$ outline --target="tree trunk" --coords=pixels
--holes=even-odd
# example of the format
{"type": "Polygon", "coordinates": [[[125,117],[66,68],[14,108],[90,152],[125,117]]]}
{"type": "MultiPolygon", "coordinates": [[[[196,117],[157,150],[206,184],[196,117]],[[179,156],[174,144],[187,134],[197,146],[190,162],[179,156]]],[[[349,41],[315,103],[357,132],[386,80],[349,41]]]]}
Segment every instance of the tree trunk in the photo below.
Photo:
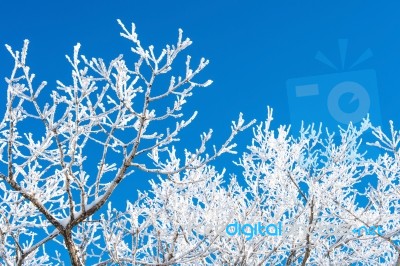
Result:
{"type": "Polygon", "coordinates": [[[74,241],[73,243],[72,235],[70,230],[66,230],[63,234],[64,238],[64,241],[69,253],[71,264],[74,266],[83,266],[83,265],[79,257],[78,251],[76,247],[74,241]]]}

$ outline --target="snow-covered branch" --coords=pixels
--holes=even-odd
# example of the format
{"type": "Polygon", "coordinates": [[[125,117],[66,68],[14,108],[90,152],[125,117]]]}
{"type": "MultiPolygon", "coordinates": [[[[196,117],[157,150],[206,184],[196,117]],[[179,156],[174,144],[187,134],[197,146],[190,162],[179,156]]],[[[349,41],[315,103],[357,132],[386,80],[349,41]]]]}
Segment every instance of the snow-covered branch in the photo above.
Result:
{"type": "Polygon", "coordinates": [[[80,54],[81,46],[79,42],[74,48],[72,56],[65,56],[72,68],[72,81],[57,81],[57,88],[47,88],[47,82],[36,84],[35,75],[31,73],[27,60],[29,42],[25,41],[21,52],[13,50],[10,46],[6,47],[16,63],[8,79],[6,111],[0,125],[0,161],[6,170],[1,181],[2,213],[0,221],[8,226],[2,227],[1,239],[4,243],[1,248],[0,257],[7,264],[32,264],[35,260],[39,250],[48,241],[61,235],[74,265],[84,264],[86,249],[95,239],[94,234],[96,226],[87,226],[89,220],[108,200],[123,179],[130,178],[138,170],[157,173],[165,176],[203,167],[220,155],[234,151],[233,137],[252,123],[246,125],[240,115],[239,124],[221,147],[210,156],[206,154],[206,146],[212,133],[200,135],[200,146],[194,152],[184,151],[191,154],[191,159],[174,165],[166,158],[175,156],[174,143],[179,141],[179,133],[193,121],[197,112],[187,118],[183,111],[184,104],[189,100],[196,88],[209,86],[212,81],[198,82],[196,77],[210,62],[203,57],[193,69],[191,57],[187,56],[185,72],[180,77],[178,72],[173,70],[174,62],[192,43],[189,38],[184,39],[182,30],[179,31],[177,44],[167,45],[157,54],[154,46],[142,47],[134,26],[129,30],[118,20],[122,30],[121,36],[131,42],[136,61],[128,63],[121,54],[108,64],[101,58],[89,58],[80,54]],[[159,160],[154,157],[148,158],[149,154],[160,154],[159,160]],[[175,124],[175,130],[169,130],[175,124]],[[36,230],[42,231],[38,236],[36,230]],[[163,84],[163,80],[170,81],[163,84]]]}

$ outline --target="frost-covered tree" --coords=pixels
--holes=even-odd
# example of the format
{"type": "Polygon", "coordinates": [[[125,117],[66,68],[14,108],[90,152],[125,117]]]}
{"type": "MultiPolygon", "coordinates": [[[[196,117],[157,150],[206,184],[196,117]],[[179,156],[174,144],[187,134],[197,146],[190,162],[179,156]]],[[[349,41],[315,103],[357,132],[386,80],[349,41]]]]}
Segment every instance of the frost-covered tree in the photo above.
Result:
{"type": "MultiPolygon", "coordinates": [[[[47,82],[36,83],[27,63],[28,41],[25,41],[21,51],[14,51],[10,46],[6,46],[15,61],[11,74],[6,80],[8,85],[4,116],[0,124],[0,160],[1,164],[0,201],[0,262],[7,265],[40,265],[51,264],[52,259],[45,249],[46,243],[52,240],[59,242],[68,252],[73,265],[85,264],[89,247],[99,237],[96,231],[103,222],[93,222],[93,216],[107,201],[123,179],[134,179],[139,171],[154,173],[172,178],[182,172],[199,170],[221,154],[233,152],[235,145],[232,141],[236,134],[248,127],[241,117],[232,129],[232,133],[221,147],[216,147],[206,154],[207,143],[211,137],[212,131],[201,135],[200,146],[192,152],[184,150],[185,161],[175,160],[176,154],[173,144],[179,140],[179,132],[193,121],[197,113],[184,117],[182,107],[191,96],[195,88],[210,86],[211,80],[201,83],[194,80],[209,62],[202,57],[196,68],[192,69],[191,57],[187,56],[185,73],[180,75],[172,72],[173,61],[192,43],[188,38],[184,39],[180,29],[177,44],[167,45],[158,55],[153,46],[143,48],[135,31],[135,25],[129,30],[118,20],[122,28],[121,36],[129,40],[133,46],[131,50],[136,56],[136,62],[126,62],[121,55],[108,64],[99,58],[89,59],[79,54],[80,44],[75,45],[72,57],[66,56],[72,67],[72,82],[57,81],[57,88],[45,89],[47,82]],[[154,163],[148,164],[148,155],[154,163]]],[[[111,235],[104,243],[104,247],[113,247],[115,238],[111,235]]]]}
{"type": "Polygon", "coordinates": [[[255,127],[252,143],[237,163],[243,170],[243,176],[233,177],[224,185],[223,173],[217,173],[214,168],[206,166],[196,170],[188,170],[175,175],[173,179],[162,179],[159,183],[152,182],[151,194],[142,194],[137,202],[128,204],[125,211],[118,211],[109,207],[106,218],[101,221],[102,242],[114,243],[105,248],[101,248],[93,254],[103,254],[100,265],[111,263],[142,265],[363,265],[400,265],[400,180],[399,153],[400,133],[394,130],[392,124],[390,136],[385,135],[380,128],[374,128],[366,118],[359,128],[351,125],[346,129],[340,129],[338,136],[311,126],[302,129],[298,137],[291,136],[289,127],[282,126],[275,130],[271,130],[272,113],[271,109],[267,121],[255,127]],[[231,235],[232,224],[259,224],[280,226],[280,234],[276,236],[273,228],[270,235],[257,233],[248,227],[240,234],[231,235]],[[369,158],[365,152],[366,143],[360,138],[370,131],[378,141],[368,144],[377,146],[382,152],[377,158],[369,158]]]}
{"type": "Polygon", "coordinates": [[[177,151],[175,147],[179,132],[193,121],[196,113],[185,119],[182,108],[196,87],[210,86],[210,80],[200,84],[195,78],[209,62],[203,58],[192,71],[190,55],[186,61],[186,72],[181,77],[172,70],[173,62],[192,42],[183,38],[180,30],[177,45],[166,46],[158,55],[153,46],[143,48],[133,26],[129,31],[120,21],[122,36],[130,41],[138,61],[126,62],[121,55],[107,64],[103,60],[79,55],[80,44],[75,46],[73,56],[67,58],[72,67],[72,83],[57,81],[58,87],[51,90],[46,88],[46,82],[37,85],[26,62],[28,44],[26,40],[20,53],[6,46],[16,62],[7,83],[7,97],[4,117],[0,126],[0,263],[7,265],[110,265],[395,265],[400,265],[400,158],[400,135],[391,123],[391,133],[387,135],[378,127],[373,127],[367,118],[359,127],[350,125],[334,134],[312,126],[302,128],[297,137],[291,134],[290,127],[282,126],[275,130],[271,129],[272,113],[270,108],[266,121],[254,127],[252,143],[235,164],[242,168],[242,174],[228,176],[213,166],[210,161],[225,153],[234,153],[236,134],[252,125],[253,121],[246,124],[240,114],[238,121],[232,123],[231,134],[221,146],[207,150],[212,131],[201,135],[198,149],[177,151]],[[137,200],[124,199],[127,208],[119,210],[108,200],[124,178],[140,182],[140,172],[157,176],[158,180],[151,181],[151,190],[139,193],[137,200]],[[66,258],[58,251],[48,251],[51,242],[68,252],[71,261],[63,262],[66,258]],[[375,145],[381,155],[369,159],[364,150],[375,145]],[[252,225],[258,224],[275,225],[268,235],[265,227],[257,232],[252,225]],[[375,141],[366,144],[361,138],[371,131],[375,141]],[[247,224],[244,230],[231,230],[247,224]]]}

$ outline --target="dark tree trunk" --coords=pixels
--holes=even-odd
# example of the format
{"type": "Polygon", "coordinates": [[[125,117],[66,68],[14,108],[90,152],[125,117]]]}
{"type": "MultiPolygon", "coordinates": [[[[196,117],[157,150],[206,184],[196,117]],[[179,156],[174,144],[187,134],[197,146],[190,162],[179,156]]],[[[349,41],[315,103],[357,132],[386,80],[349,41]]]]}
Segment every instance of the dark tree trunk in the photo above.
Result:
{"type": "Polygon", "coordinates": [[[74,242],[73,243],[72,235],[70,230],[68,230],[63,233],[64,239],[64,241],[69,253],[71,264],[74,266],[83,266],[83,265],[80,258],[79,257],[78,251],[74,242]]]}

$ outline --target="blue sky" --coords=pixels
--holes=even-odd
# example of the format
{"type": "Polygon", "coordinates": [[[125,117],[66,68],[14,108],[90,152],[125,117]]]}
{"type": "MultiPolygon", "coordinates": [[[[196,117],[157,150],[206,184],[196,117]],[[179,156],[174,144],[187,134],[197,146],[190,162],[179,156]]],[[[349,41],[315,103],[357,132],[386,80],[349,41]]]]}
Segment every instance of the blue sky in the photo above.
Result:
{"type": "MultiPolygon", "coordinates": [[[[200,77],[214,79],[213,85],[205,89],[198,90],[187,106],[187,110],[199,110],[198,119],[184,132],[183,141],[190,142],[203,131],[214,128],[214,142],[220,144],[229,132],[230,122],[237,118],[239,112],[243,112],[248,120],[255,118],[260,121],[266,118],[268,105],[274,108],[275,124],[299,123],[299,116],[311,121],[317,113],[330,125],[334,123],[327,107],[327,96],[336,83],[349,81],[361,84],[369,96],[370,109],[376,117],[376,121],[385,127],[391,118],[399,129],[400,64],[400,3],[393,1],[239,1],[137,1],[116,0],[112,1],[0,1],[0,77],[8,76],[12,67],[12,61],[3,45],[7,43],[19,49],[26,38],[30,40],[29,64],[39,80],[49,81],[48,90],[55,87],[55,80],[69,81],[71,71],[64,54],[72,54],[73,46],[79,41],[82,45],[82,52],[89,57],[102,57],[109,60],[121,53],[129,53],[129,43],[119,37],[119,27],[115,19],[120,18],[127,26],[134,21],[143,44],[153,44],[160,49],[165,43],[175,43],[179,27],[194,42],[189,51],[194,59],[207,58],[212,62],[200,77]],[[296,85],[316,84],[320,84],[320,94],[302,103],[300,98],[291,98],[287,91],[296,85]],[[338,40],[347,40],[347,48],[342,69],[338,40]],[[318,51],[325,55],[337,69],[314,59],[318,51]],[[351,65],[366,51],[370,51],[368,59],[351,69],[351,65]]],[[[361,102],[351,101],[352,95],[346,95],[338,101],[343,110],[354,110],[361,102]]],[[[131,195],[133,187],[140,187],[146,181],[138,181],[129,188],[123,189],[123,193],[131,195]]],[[[228,156],[218,162],[220,167],[228,166],[233,158],[228,156]]],[[[242,149],[249,143],[249,135],[238,139],[242,149]]],[[[0,87],[5,88],[5,82],[2,78],[0,87]]],[[[4,98],[4,88],[0,94],[4,98]]],[[[0,107],[4,108],[5,100],[0,107]]]]}
{"type": "MultiPolygon", "coordinates": [[[[73,46],[79,41],[82,45],[82,52],[88,56],[104,57],[107,61],[122,53],[129,53],[129,44],[119,36],[120,29],[116,22],[117,17],[127,24],[134,22],[143,43],[161,48],[164,44],[175,42],[178,28],[182,28],[185,35],[191,38],[194,43],[189,51],[195,60],[203,56],[212,61],[203,74],[204,79],[214,79],[213,86],[198,91],[186,107],[188,111],[198,109],[199,116],[193,125],[184,132],[184,137],[189,141],[203,131],[213,127],[215,144],[221,143],[228,133],[230,122],[242,111],[248,119],[255,118],[261,122],[266,116],[267,105],[274,107],[276,124],[298,123],[300,119],[313,120],[313,115],[319,113],[329,126],[334,124],[326,107],[326,97],[333,84],[317,97],[313,97],[304,105],[295,101],[299,99],[288,96],[289,80],[303,80],[318,83],[341,82],[340,78],[361,83],[368,73],[364,70],[372,70],[375,74],[373,82],[363,85],[370,95],[371,111],[377,113],[377,121],[385,126],[390,118],[400,125],[398,99],[400,95],[400,18],[398,14],[400,4],[393,1],[384,4],[373,1],[284,1],[280,2],[270,1],[203,1],[199,2],[181,1],[158,2],[117,0],[113,1],[1,1],[0,6],[0,42],[2,47],[6,43],[18,49],[26,38],[30,40],[29,64],[39,80],[48,80],[48,89],[55,88],[55,80],[70,81],[70,70],[64,55],[72,53],[73,46]],[[338,39],[348,39],[344,68],[341,67],[338,39]],[[319,50],[339,69],[334,69],[314,59],[319,50]],[[373,56],[350,70],[349,66],[357,60],[369,48],[373,56]],[[361,74],[353,75],[352,70],[361,71],[361,74]]],[[[11,72],[12,61],[5,48],[0,48],[0,76],[6,76],[11,72]]],[[[357,102],[348,103],[350,98],[343,97],[341,104],[346,108],[357,108],[357,102]]],[[[238,138],[243,149],[250,139],[238,138]]],[[[227,165],[233,157],[225,157],[220,165],[227,165]]]]}
{"type": "MultiPolygon", "coordinates": [[[[81,41],[84,53],[90,56],[101,56],[109,60],[120,53],[128,53],[128,44],[118,36],[119,28],[116,22],[117,17],[128,24],[132,21],[136,23],[143,42],[158,47],[167,42],[174,42],[179,26],[194,42],[189,52],[195,57],[204,56],[212,61],[204,76],[215,80],[212,87],[198,92],[192,103],[200,112],[201,123],[217,128],[236,117],[240,110],[248,117],[265,118],[267,104],[273,106],[278,123],[291,123],[286,86],[287,79],[305,77],[338,72],[314,59],[316,52],[321,51],[335,63],[339,65],[338,39],[348,39],[347,61],[352,62],[369,47],[374,55],[356,69],[372,69],[376,71],[380,100],[382,120],[395,119],[400,107],[396,104],[399,86],[400,60],[400,19],[397,14],[400,6],[393,1],[383,4],[372,1],[284,1],[279,3],[271,1],[256,2],[230,1],[203,1],[196,3],[189,1],[172,1],[155,3],[148,1],[56,1],[1,1],[0,6],[0,44],[8,43],[16,47],[21,47],[23,39],[27,38],[31,41],[29,59],[33,69],[40,79],[48,80],[51,86],[55,79],[67,80],[70,70],[64,55],[71,54],[73,45],[81,41]],[[209,116],[219,109],[219,116],[209,116]]],[[[4,48],[0,48],[0,72],[3,77],[9,73],[11,60],[4,48]]]]}

